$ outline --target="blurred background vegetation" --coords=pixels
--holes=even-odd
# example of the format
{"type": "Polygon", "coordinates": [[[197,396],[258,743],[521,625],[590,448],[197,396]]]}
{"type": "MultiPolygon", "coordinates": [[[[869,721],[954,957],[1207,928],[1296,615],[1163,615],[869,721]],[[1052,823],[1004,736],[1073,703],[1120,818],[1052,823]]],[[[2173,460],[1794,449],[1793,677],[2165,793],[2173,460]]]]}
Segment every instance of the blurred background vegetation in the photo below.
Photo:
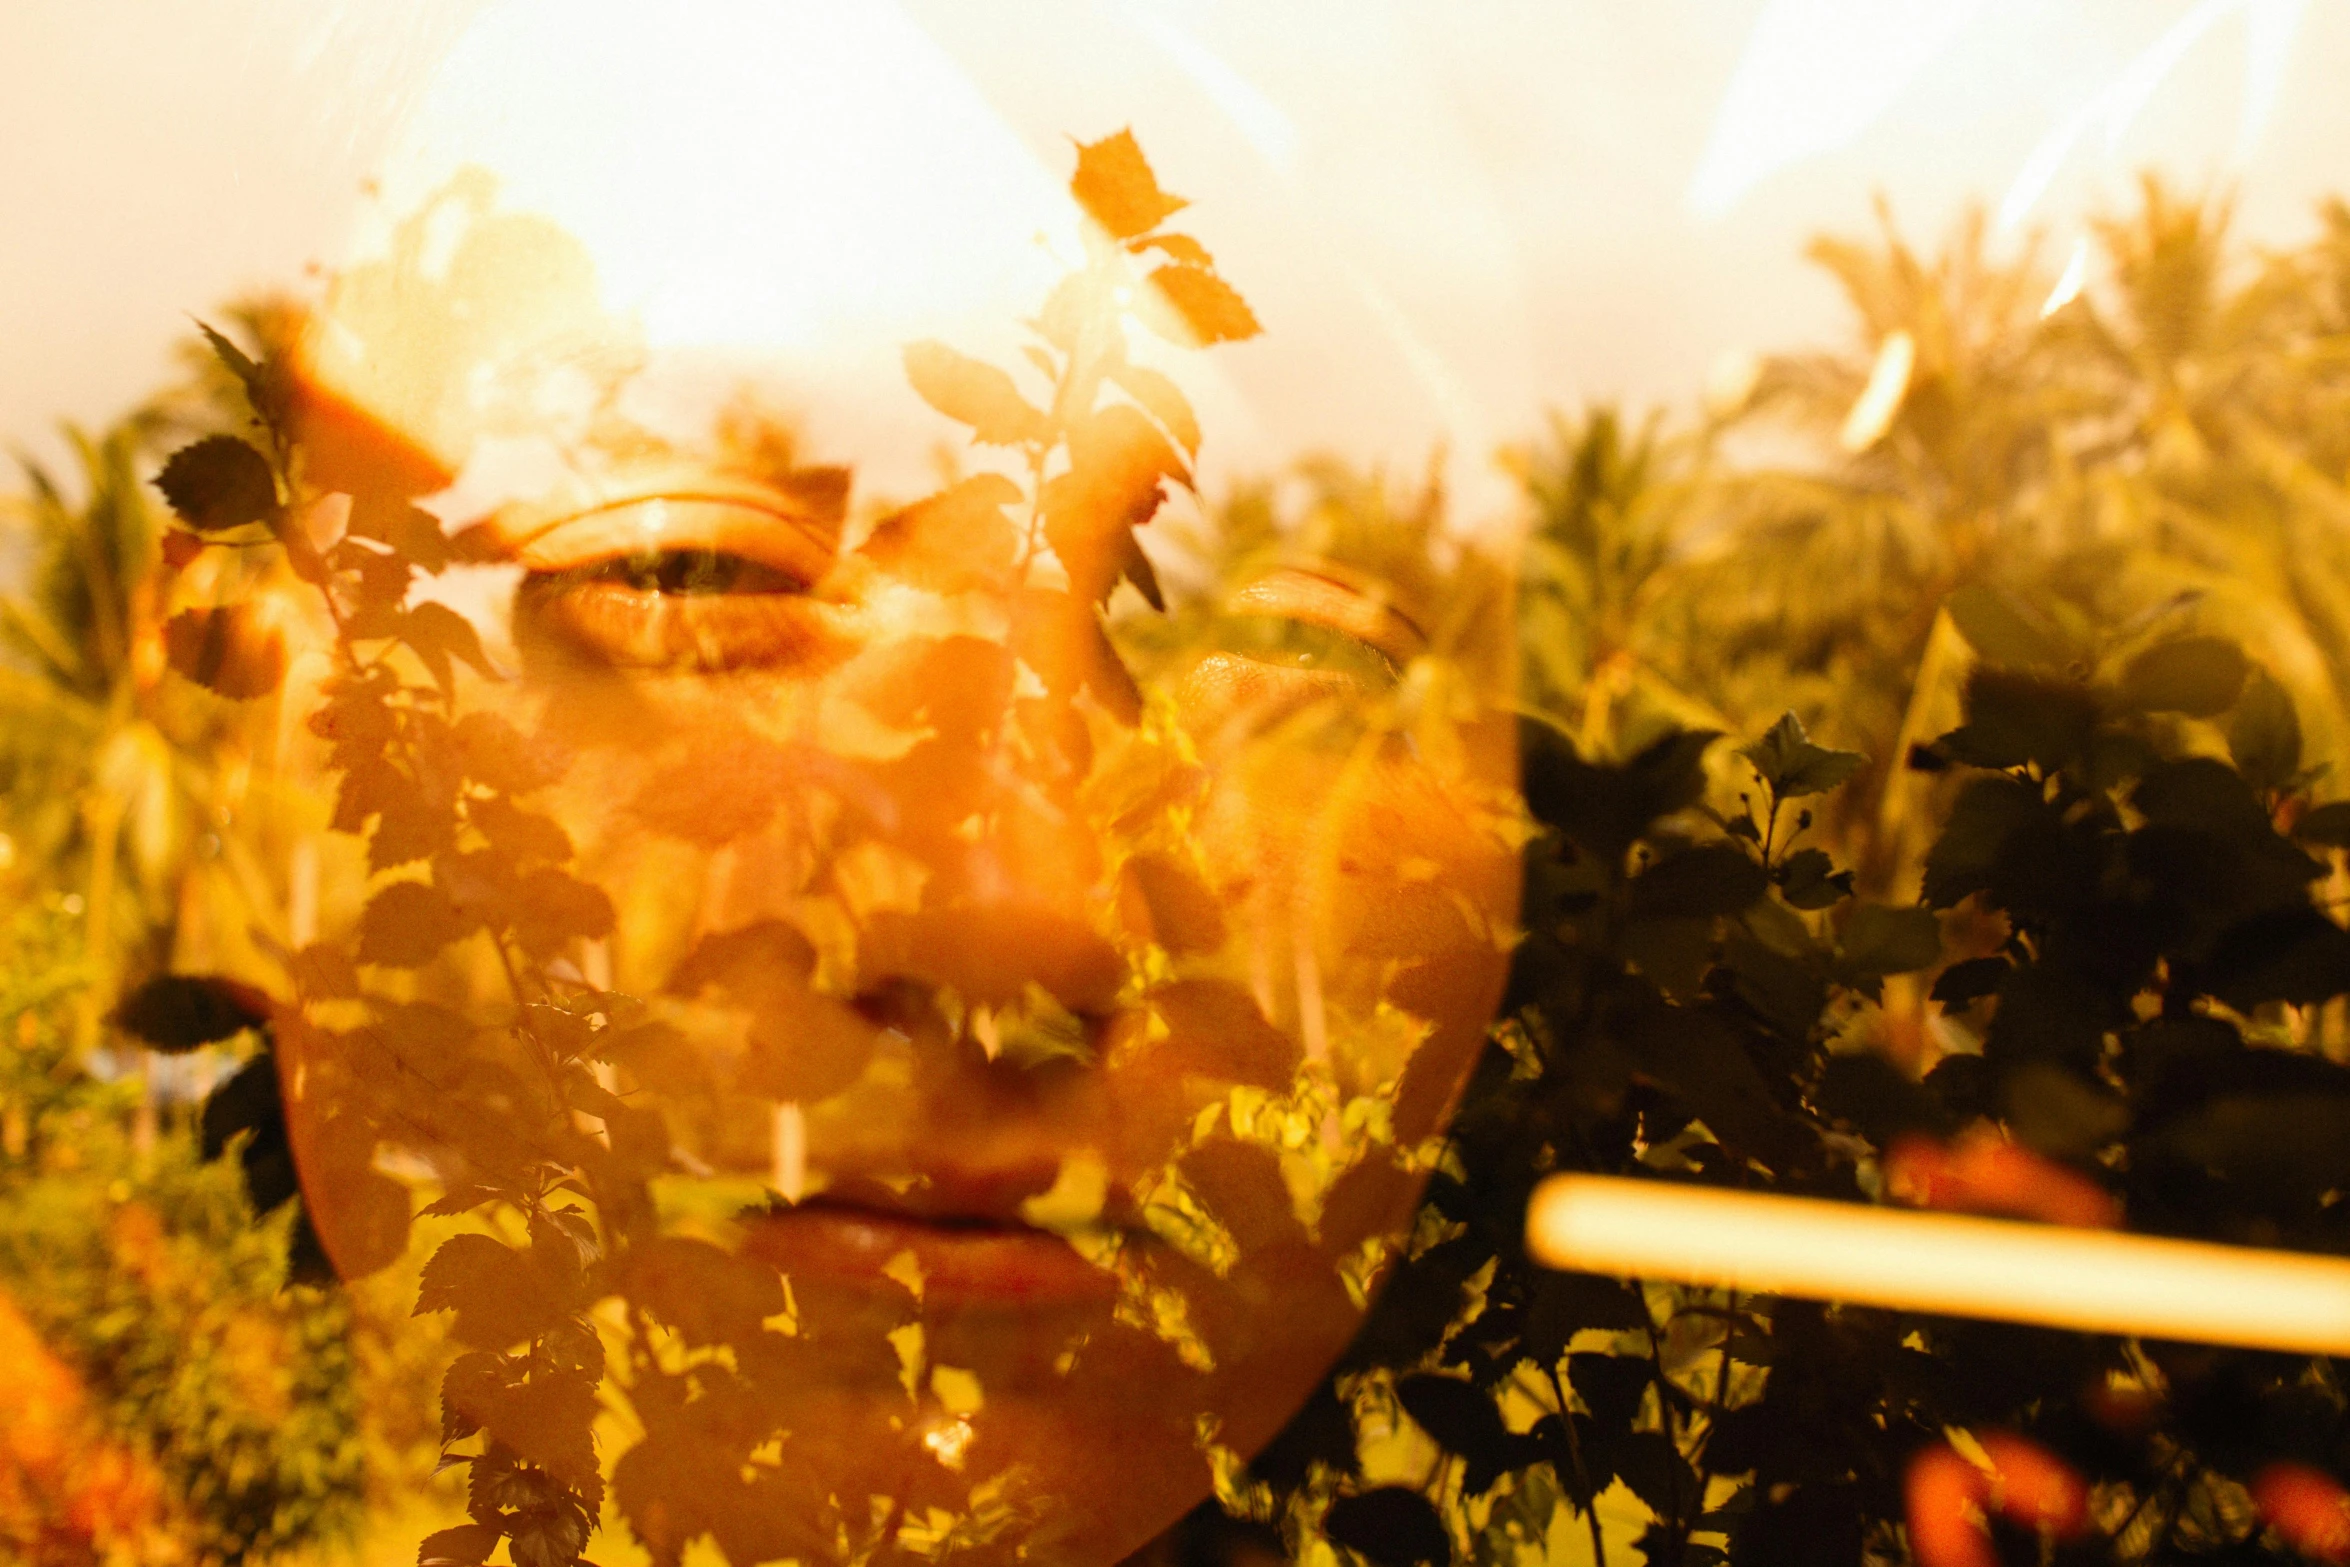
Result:
{"type": "MultiPolygon", "coordinates": [[[[2033,257],[1995,254],[1978,219],[1924,251],[1890,228],[1812,246],[1852,307],[1847,343],[1763,360],[1689,409],[1586,408],[1554,414],[1538,438],[1507,454],[1531,520],[1521,586],[1526,698],[1596,757],[1623,756],[1679,726],[1754,735],[1791,707],[1819,740],[1871,759],[1819,830],[1873,897],[1911,901],[1948,783],[1903,764],[1913,748],[1956,726],[1963,678],[1975,657],[2080,667],[2189,627],[2237,639],[2295,700],[2309,766],[2340,771],[2350,717],[2350,205],[2326,205],[2310,243],[2269,255],[2230,243],[2228,204],[2145,182],[2136,207],[2101,224],[2088,288],[2033,257]]],[[[108,1020],[123,989],[160,971],[239,971],[315,922],[318,805],[269,792],[286,719],[274,699],[232,705],[168,674],[161,637],[169,578],[151,473],[189,434],[232,426],[235,400],[192,358],[183,382],[101,433],[73,435],[73,472],[28,467],[0,508],[0,1343],[0,1402],[26,1411],[0,1439],[0,1556],[19,1559],[411,1561],[419,1523],[452,1507],[428,1480],[438,1432],[436,1346],[408,1316],[415,1280],[395,1270],[346,1291],[287,1282],[285,1209],[255,1227],[236,1162],[204,1162],[198,1104],[241,1058],[237,1041],[163,1059],[136,1048],[108,1020]]],[[[1205,547],[1233,558],[1303,537],[1390,563],[1423,560],[1445,525],[1441,491],[1320,462],[1229,498],[1205,547]]],[[[1913,1072],[1941,1050],[1923,996],[1932,974],[1887,983],[1883,1045],[1913,1072]]],[[[258,307],[240,325],[266,341],[285,318],[258,307]]]]}

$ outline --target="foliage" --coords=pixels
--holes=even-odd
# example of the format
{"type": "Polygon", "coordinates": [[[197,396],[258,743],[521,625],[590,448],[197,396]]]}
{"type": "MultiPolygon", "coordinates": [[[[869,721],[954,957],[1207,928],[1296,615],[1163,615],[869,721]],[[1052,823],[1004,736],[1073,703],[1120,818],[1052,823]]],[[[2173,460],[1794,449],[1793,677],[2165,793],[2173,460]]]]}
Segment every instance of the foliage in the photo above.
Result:
{"type": "Polygon", "coordinates": [[[363,1460],[346,1311],[340,1299],[285,1289],[285,1222],[256,1226],[236,1170],[201,1158],[194,1126],[172,1124],[143,1160],[129,1142],[136,1085],[100,1083],[77,1068],[66,1019],[88,975],[70,955],[78,945],[55,896],[22,904],[0,937],[0,1012],[10,1035],[0,1054],[0,1292],[77,1380],[74,1398],[91,1406],[97,1440],[114,1443],[134,1470],[153,1477],[172,1561],[228,1564],[346,1528],[356,1516],[363,1460]]]}
{"type": "Polygon", "coordinates": [[[1592,1170],[1858,1201],[1892,1199],[1890,1171],[1974,1127],[2020,1148],[2026,1213],[2119,1215],[2136,1229],[2339,1252],[2350,1095],[2339,998],[2350,991],[2350,939],[2312,893],[2338,883],[2346,806],[2309,807],[2291,715],[2228,642],[2200,637],[2166,642],[2073,676],[1979,664],[1966,683],[1965,722],[1915,760],[1964,780],[1927,858],[1925,907],[1862,904],[1805,835],[1811,801],[1853,775],[1861,759],[1811,745],[1791,716],[1738,755],[1739,810],[1710,809],[1706,732],[1672,734],[1618,765],[1589,762],[1549,724],[1527,726],[1526,795],[1546,830],[1529,855],[1529,905],[1508,1020],[1453,1129],[1460,1167],[1435,1179],[1419,1245],[1319,1404],[1253,1466],[1260,1488],[1231,1499],[1262,1516],[1284,1494],[1293,1531],[1312,1522],[1371,1561],[1500,1560],[1543,1543],[1556,1505],[1582,1515],[1602,1561],[1598,1498],[1619,1482],[1652,1518],[1635,1549],[1649,1563],[1899,1560],[1985,1495],[1943,1435],[1965,1431],[2007,1471],[2087,1488],[2065,1520],[2064,1560],[2287,1559],[2294,1514],[2250,1499],[2294,1462],[2339,1474],[2350,1457],[2344,1395],[2327,1360],[2122,1340],[1543,1272],[1526,1261],[1520,1227],[1530,1186],[1550,1170],[1592,1170]],[[1876,1052],[1872,999],[1887,974],[1935,967],[1951,1052],[1917,1081],[1876,1052]],[[1417,1484],[1360,1481],[1359,1442],[1400,1413],[1427,1441],[1417,1484]],[[1949,1461],[1965,1474],[1945,1513],[1920,1511],[1918,1474],[1949,1461]]]}
{"type": "MultiPolygon", "coordinates": [[[[284,954],[292,1000],[275,1006],[219,979],[178,977],[151,983],[126,1006],[160,1048],[189,1049],[242,1016],[270,1041],[205,1107],[207,1142],[240,1141],[255,1206],[291,1208],[296,1265],[324,1266],[304,1205],[331,1204],[343,1216],[334,1267],[363,1275],[401,1256],[412,1225],[408,1191],[373,1168],[378,1147],[429,1148],[447,1178],[426,1216],[482,1213],[505,1233],[462,1232],[433,1251],[415,1292],[418,1316],[447,1313],[459,1354],[442,1380],[442,1462],[469,1470],[469,1521],[427,1537],[419,1561],[480,1563],[503,1545],[516,1567],[560,1567],[580,1560],[612,1489],[619,1513],[660,1561],[706,1531],[739,1560],[891,1527],[810,1497],[786,1505],[789,1473],[748,1459],[780,1434],[742,1416],[742,1393],[794,1370],[800,1345],[761,1324],[785,1304],[771,1269],[658,1231],[650,1184],[671,1162],[659,1112],[626,1104],[598,1074],[661,1040],[641,1001],[584,981],[575,958],[615,925],[608,895],[565,868],[573,849],[563,827],[525,802],[560,779],[570,759],[492,712],[460,706],[460,676],[499,678],[468,621],[410,589],[466,555],[412,499],[420,480],[398,463],[345,463],[349,522],[322,543],[285,365],[206,329],[212,349],[244,389],[258,441],[215,435],[175,452],[158,482],[186,531],[173,547],[189,559],[225,546],[273,546],[290,574],[313,587],[333,625],[332,668],[310,721],[341,781],[332,827],[364,838],[377,883],[360,918],[355,953],[320,944],[284,954]],[[487,1049],[451,1054],[463,1021],[384,982],[481,938],[504,978],[510,1020],[487,1049]],[[595,1447],[608,1352],[590,1308],[615,1295],[630,1326],[624,1387],[646,1435],[606,1470],[595,1447]],[[314,1096],[338,1107],[296,1193],[276,1058],[298,1054],[314,1096]],[[695,1344],[726,1343],[735,1362],[671,1366],[657,1350],[655,1323],[695,1344]]],[[[1081,147],[1071,190],[1088,215],[1085,256],[1032,322],[1028,360],[1049,382],[1040,407],[1007,372],[930,341],[906,349],[907,379],[935,409],[1025,462],[1026,486],[996,473],[973,476],[879,524],[865,550],[918,582],[1027,581],[1048,548],[1068,584],[1019,587],[1048,636],[1021,651],[1046,686],[1048,733],[1073,721],[1079,693],[1131,723],[1138,694],[1102,626],[1101,607],[1122,582],[1157,606],[1163,594],[1133,534],[1190,475],[1198,421],[1172,381],[1127,355],[1127,314],[1184,347],[1248,337],[1258,325],[1197,241],[1162,226],[1183,203],[1161,191],[1128,133],[1081,147]]],[[[175,671],[227,697],[260,697],[285,678],[284,645],[255,604],[233,597],[180,612],[164,638],[175,671]]]]}

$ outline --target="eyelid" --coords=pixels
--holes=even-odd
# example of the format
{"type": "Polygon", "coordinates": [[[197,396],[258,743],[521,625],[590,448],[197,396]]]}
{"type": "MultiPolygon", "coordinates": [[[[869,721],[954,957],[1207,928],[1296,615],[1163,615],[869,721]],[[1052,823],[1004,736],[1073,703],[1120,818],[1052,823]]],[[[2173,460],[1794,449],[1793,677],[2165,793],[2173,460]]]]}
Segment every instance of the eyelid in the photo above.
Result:
{"type": "Polygon", "coordinates": [[[835,560],[832,531],[781,506],[765,506],[736,497],[687,494],[644,495],[539,524],[509,543],[509,556],[532,572],[560,572],[632,555],[677,550],[733,555],[773,568],[802,583],[815,583],[831,570],[835,560]]]}
{"type": "Polygon", "coordinates": [[[1277,617],[1317,624],[1366,644],[1400,667],[1426,651],[1427,639],[1421,628],[1382,599],[1329,576],[1295,568],[1282,568],[1266,574],[1228,596],[1225,607],[1228,613],[1277,617]]]}

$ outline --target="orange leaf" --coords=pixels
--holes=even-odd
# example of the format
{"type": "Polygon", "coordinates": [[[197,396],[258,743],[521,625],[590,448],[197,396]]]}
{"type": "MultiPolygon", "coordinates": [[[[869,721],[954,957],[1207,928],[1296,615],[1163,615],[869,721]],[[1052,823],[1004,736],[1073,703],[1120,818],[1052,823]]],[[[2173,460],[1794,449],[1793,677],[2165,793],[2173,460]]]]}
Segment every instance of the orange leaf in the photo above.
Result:
{"type": "Polygon", "coordinates": [[[940,343],[928,340],[908,345],[903,352],[904,369],[915,391],[937,411],[972,428],[974,443],[1018,445],[1044,438],[1047,428],[1046,416],[1023,398],[1008,373],[940,343]]]}
{"type": "Polygon", "coordinates": [[[1188,264],[1171,264],[1157,268],[1148,278],[1149,287],[1141,297],[1143,323],[1156,333],[1183,347],[1203,347],[1219,342],[1243,340],[1258,335],[1263,328],[1241,295],[1212,270],[1188,264]]]}
{"type": "Polygon", "coordinates": [[[1079,145],[1078,165],[1070,183],[1070,191],[1084,210],[1116,239],[1127,240],[1146,232],[1189,203],[1162,190],[1129,128],[1096,142],[1079,145]]]}

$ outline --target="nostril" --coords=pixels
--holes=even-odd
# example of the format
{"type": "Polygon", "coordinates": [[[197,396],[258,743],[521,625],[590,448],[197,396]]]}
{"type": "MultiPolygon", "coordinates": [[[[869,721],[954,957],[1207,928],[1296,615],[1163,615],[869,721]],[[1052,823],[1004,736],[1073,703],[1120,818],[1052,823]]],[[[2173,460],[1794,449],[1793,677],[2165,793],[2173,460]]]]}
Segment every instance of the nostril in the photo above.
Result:
{"type": "Polygon", "coordinates": [[[870,917],[860,954],[862,992],[880,994],[892,978],[952,991],[969,1002],[993,1008],[1020,1002],[1030,985],[1040,986],[1072,1014],[1099,1016],[1111,1010],[1126,977],[1126,965],[1114,947],[1079,919],[1046,908],[973,904],[912,912],[880,912],[870,917]]]}

